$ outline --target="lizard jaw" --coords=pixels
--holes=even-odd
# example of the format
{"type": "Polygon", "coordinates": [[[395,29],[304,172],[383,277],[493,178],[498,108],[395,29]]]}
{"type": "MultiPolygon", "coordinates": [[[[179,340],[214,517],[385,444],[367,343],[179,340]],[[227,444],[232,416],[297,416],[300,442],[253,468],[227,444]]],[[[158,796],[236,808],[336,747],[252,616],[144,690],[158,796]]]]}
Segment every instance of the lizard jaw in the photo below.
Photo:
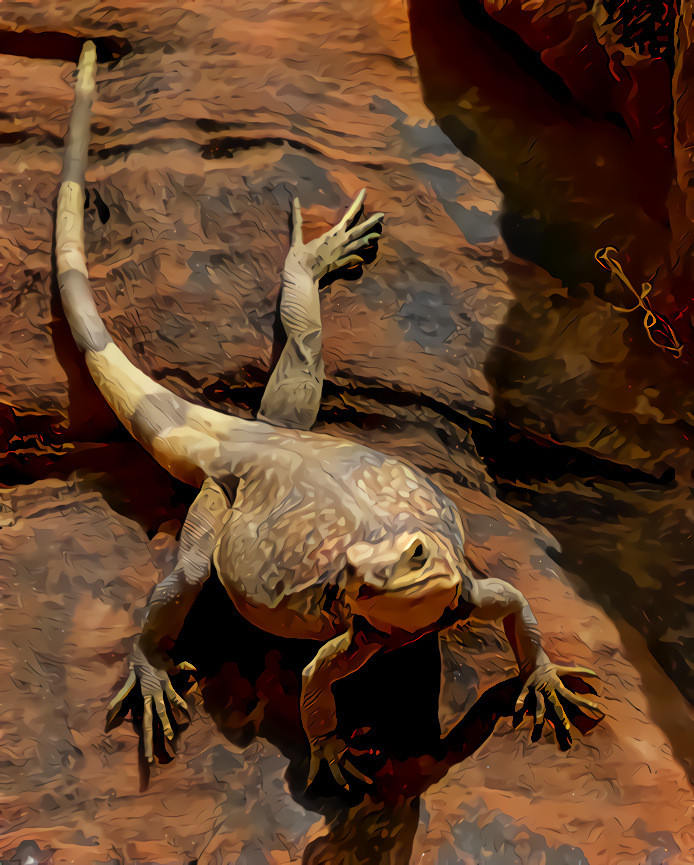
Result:
{"type": "Polygon", "coordinates": [[[443,590],[457,589],[459,581],[455,577],[448,574],[432,574],[423,577],[414,582],[389,584],[384,593],[394,595],[419,597],[443,590]]]}
{"type": "Polygon", "coordinates": [[[460,581],[448,574],[433,574],[412,584],[398,589],[380,591],[367,598],[358,598],[353,604],[354,610],[371,622],[374,626],[387,629],[395,628],[413,633],[427,628],[439,620],[446,610],[457,603],[460,589],[460,581]]]}

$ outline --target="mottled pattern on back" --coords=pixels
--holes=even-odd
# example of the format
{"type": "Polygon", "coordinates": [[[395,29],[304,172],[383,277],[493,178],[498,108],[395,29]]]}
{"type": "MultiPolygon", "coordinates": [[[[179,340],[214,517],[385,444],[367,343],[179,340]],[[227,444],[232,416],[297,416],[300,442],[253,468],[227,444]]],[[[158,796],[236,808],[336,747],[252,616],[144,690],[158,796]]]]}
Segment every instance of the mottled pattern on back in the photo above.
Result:
{"type": "Polygon", "coordinates": [[[264,468],[248,474],[239,488],[231,518],[226,526],[218,549],[218,570],[227,588],[255,605],[273,608],[288,601],[297,612],[311,614],[329,585],[338,585],[347,565],[346,552],[356,542],[375,543],[389,536],[422,531],[439,545],[443,543],[451,554],[462,551],[462,529],[453,503],[420,471],[368,448],[317,434],[302,433],[299,441],[264,468]]]}

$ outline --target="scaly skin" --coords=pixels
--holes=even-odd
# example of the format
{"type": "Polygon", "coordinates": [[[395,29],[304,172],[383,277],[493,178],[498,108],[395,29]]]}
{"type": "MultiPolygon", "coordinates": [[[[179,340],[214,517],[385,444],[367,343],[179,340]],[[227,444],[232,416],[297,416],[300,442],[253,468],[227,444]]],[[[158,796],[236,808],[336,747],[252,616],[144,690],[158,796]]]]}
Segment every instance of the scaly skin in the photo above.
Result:
{"type": "Polygon", "coordinates": [[[177,635],[214,562],[221,581],[242,614],[259,627],[277,635],[319,639],[323,644],[303,674],[301,716],[311,746],[310,783],[325,760],[338,784],[368,780],[344,758],[346,747],[335,735],[336,711],[331,685],[360,668],[370,657],[471,618],[503,621],[525,682],[518,708],[532,691],[536,698],[536,726],[543,727],[546,705],[569,734],[569,723],[559,698],[596,713],[597,706],[563,686],[560,675],[595,675],[584,669],[555,667],[544,652],[536,622],[524,597],[506,582],[474,579],[464,556],[462,523],[453,503],[421,471],[363,446],[309,431],[319,406],[323,377],[318,283],[331,272],[362,266],[379,239],[383,213],[363,219],[363,191],[337,225],[315,240],[303,242],[300,202],[294,200],[292,242],[285,266],[280,311],[288,342],[266,388],[258,421],[246,421],[181,400],[137,370],[114,344],[100,320],[89,289],[83,245],[82,211],[91,101],[94,90],[95,52],[87,42],[81,60],[58,206],[56,242],[60,294],[74,337],[100,390],[126,427],[173,476],[202,487],[183,527],[175,569],[155,590],[149,603],[142,635],[133,653],[128,680],[108,707],[109,722],[121,711],[127,694],[137,686],[144,697],[143,739],[146,758],[153,761],[153,729],[157,716],[168,739],[173,735],[167,715],[167,704],[185,711],[185,701],[174,691],[168,676],[176,669],[165,651],[177,635]]]}

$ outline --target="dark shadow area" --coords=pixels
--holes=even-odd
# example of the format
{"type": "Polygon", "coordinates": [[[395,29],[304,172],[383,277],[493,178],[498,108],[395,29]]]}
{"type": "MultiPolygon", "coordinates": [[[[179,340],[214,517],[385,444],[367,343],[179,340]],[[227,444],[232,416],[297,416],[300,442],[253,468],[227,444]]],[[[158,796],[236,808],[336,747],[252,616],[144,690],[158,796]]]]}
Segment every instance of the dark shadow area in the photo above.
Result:
{"type": "MultiPolygon", "coordinates": [[[[564,283],[572,292],[583,293],[589,287],[603,297],[607,280],[592,256],[599,247],[616,243],[639,274],[654,259],[666,262],[669,238],[666,200],[674,174],[670,85],[664,62],[654,69],[650,92],[637,104],[603,104],[576,97],[553,70],[513,30],[490,17],[478,2],[463,3],[453,0],[409,0],[412,37],[426,103],[451,141],[492,175],[504,196],[501,230],[511,254],[537,264],[564,283]],[[625,119],[639,109],[643,135],[632,133],[625,119]]],[[[608,70],[607,55],[584,71],[597,92],[604,75],[604,92],[614,83],[608,70]]]]}
{"type": "Polygon", "coordinates": [[[694,693],[690,665],[694,645],[689,624],[692,606],[691,588],[694,568],[690,562],[691,539],[683,532],[678,534],[663,528],[661,520],[647,517],[635,524],[633,514],[638,512],[640,497],[642,513],[647,514],[648,503],[664,493],[660,489],[644,486],[627,489],[626,503],[612,500],[605,492],[610,487],[598,479],[581,492],[570,487],[540,493],[529,490],[520,491],[510,486],[500,489],[505,501],[537,520],[557,539],[560,548],[546,551],[565,573],[577,575],[581,581],[573,586],[582,596],[600,604],[620,631],[626,657],[640,671],[642,692],[648,698],[650,715],[668,736],[674,755],[694,781],[694,721],[682,708],[680,695],[694,704],[694,693]],[[638,558],[639,544],[648,547],[651,534],[660,546],[661,562],[647,568],[654,582],[647,586],[635,586],[634,575],[623,567],[623,551],[636,544],[632,558],[638,558]],[[666,684],[656,671],[657,664],[672,682],[666,684]]]}
{"type": "Polygon", "coordinates": [[[33,31],[28,29],[16,31],[0,30],[0,54],[19,56],[35,59],[43,59],[60,60],[66,62],[77,63],[84,43],[89,40],[94,41],[97,51],[97,61],[103,63],[117,61],[132,50],[128,39],[115,36],[93,37],[87,35],[82,36],[56,31],[33,31]]]}
{"type": "MultiPolygon", "coordinates": [[[[601,65],[582,61],[567,37],[559,52],[531,50],[527,40],[540,37],[518,3],[491,17],[478,0],[409,0],[411,32],[425,100],[440,127],[460,151],[487,170],[504,196],[499,229],[513,257],[506,262],[506,278],[514,298],[484,367],[495,394],[494,420],[474,441],[504,501],[537,520],[557,537],[563,549],[555,558],[568,573],[578,575],[577,591],[602,605],[615,622],[631,625],[684,697],[692,701],[690,628],[686,625],[693,605],[688,566],[691,527],[677,490],[676,471],[663,459],[651,477],[621,476],[620,452],[596,460],[591,439],[569,448],[552,434],[554,413],[563,418],[576,439],[582,438],[584,417],[606,418],[597,436],[633,438],[644,451],[667,454],[658,433],[672,436],[673,450],[690,438],[690,427],[681,417],[676,393],[692,387],[692,340],[686,313],[674,306],[668,248],[671,237],[666,205],[674,174],[671,83],[674,5],[668,2],[653,8],[630,2],[604,4],[624,43],[652,53],[653,63],[641,66],[630,94],[619,104],[601,65]],[[628,297],[600,271],[593,253],[604,244],[616,244],[633,282],[652,280],[654,308],[660,308],[687,347],[681,360],[672,359],[649,342],[640,316],[627,316],[623,364],[608,362],[627,389],[672,392],[672,405],[664,412],[677,421],[640,438],[639,422],[622,407],[610,413],[610,376],[595,362],[593,391],[584,389],[566,373],[561,328],[582,321],[585,348],[569,345],[565,352],[593,358],[592,345],[607,337],[594,322],[601,302],[631,307],[628,297]],[[576,81],[605,89],[604,103],[588,104],[576,96],[576,81]],[[562,87],[553,71],[544,66],[562,57],[572,88],[562,87]],[[537,270],[538,266],[556,279],[566,292],[537,270]]],[[[678,726],[659,705],[657,677],[647,675],[648,654],[632,651],[629,658],[644,674],[644,690],[680,761],[691,771],[691,749],[678,726]]]]}
{"type": "MultiPolygon", "coordinates": [[[[329,824],[327,834],[308,845],[303,858],[305,865],[323,863],[408,865],[419,814],[419,797],[454,765],[468,758],[489,738],[500,718],[512,716],[521,684],[516,676],[487,689],[445,738],[441,739],[438,718],[440,663],[437,635],[429,635],[406,647],[373,658],[363,669],[334,686],[338,720],[337,734],[348,743],[350,760],[374,783],[353,784],[348,792],[339,787],[325,767],[307,791],[309,752],[299,713],[301,672],[320,646],[318,642],[277,638],[256,629],[241,617],[214,574],[204,587],[188,617],[171,656],[176,660],[193,662],[205,707],[222,733],[237,747],[246,747],[258,736],[272,742],[290,762],[286,775],[293,798],[305,808],[323,814],[329,824]]],[[[588,732],[597,723],[566,702],[567,713],[580,732],[588,732]]],[[[155,730],[155,752],[160,762],[169,762],[160,730],[155,730]]],[[[565,682],[578,693],[595,693],[584,681],[567,676],[565,682]]],[[[136,728],[142,723],[141,699],[135,698],[124,710],[132,709],[136,728]]],[[[183,693],[190,682],[187,673],[173,679],[174,687],[183,693]]],[[[148,783],[148,767],[142,762],[142,786],[148,783]]],[[[519,723],[523,714],[516,713],[513,723],[519,723]]]]}
{"type": "Polygon", "coordinates": [[[616,26],[622,43],[646,54],[664,57],[670,66],[674,66],[674,48],[677,13],[679,4],[677,0],[662,0],[645,9],[641,0],[602,0],[602,4],[608,16],[608,21],[616,26]]]}

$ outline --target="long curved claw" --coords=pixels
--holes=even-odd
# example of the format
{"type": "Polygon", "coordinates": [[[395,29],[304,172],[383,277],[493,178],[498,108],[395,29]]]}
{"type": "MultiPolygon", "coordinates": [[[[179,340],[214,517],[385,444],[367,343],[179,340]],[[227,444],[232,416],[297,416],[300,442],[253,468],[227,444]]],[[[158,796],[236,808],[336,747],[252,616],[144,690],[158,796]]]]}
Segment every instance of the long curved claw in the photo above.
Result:
{"type": "Polygon", "coordinates": [[[343,766],[347,772],[361,782],[369,785],[373,785],[373,780],[360,771],[350,760],[343,760],[343,766]]]}
{"type": "Polygon", "coordinates": [[[159,694],[154,695],[154,702],[157,714],[162,725],[162,728],[165,736],[169,741],[174,738],[174,734],[168,716],[163,694],[159,693],[159,694]]]}
{"type": "Polygon", "coordinates": [[[557,688],[557,693],[565,700],[583,709],[587,709],[594,713],[597,716],[604,717],[604,714],[597,704],[590,700],[578,694],[577,694],[565,687],[557,688]]]}
{"type": "Polygon", "coordinates": [[[363,266],[364,260],[361,255],[353,254],[339,259],[336,264],[336,269],[349,269],[363,266]]]}
{"type": "Polygon", "coordinates": [[[515,704],[514,709],[514,714],[520,712],[523,708],[526,701],[529,695],[530,688],[531,686],[530,681],[526,681],[523,686],[515,704]]]}
{"type": "Polygon", "coordinates": [[[137,682],[137,677],[132,669],[125,683],[115,696],[109,703],[107,707],[106,728],[108,729],[120,712],[124,701],[134,687],[137,682]]]}
{"type": "Polygon", "coordinates": [[[598,673],[591,669],[583,667],[573,667],[556,665],[555,668],[556,674],[560,677],[571,675],[572,676],[577,676],[598,677],[598,673]]]}
{"type": "Polygon", "coordinates": [[[353,253],[372,244],[382,237],[380,233],[373,232],[356,239],[347,244],[344,251],[348,254],[353,253]]]}
{"type": "Polygon", "coordinates": [[[320,742],[315,742],[312,746],[310,763],[306,786],[307,790],[315,779],[322,763],[326,762],[333,778],[339,786],[349,791],[350,785],[347,775],[363,783],[370,785],[374,782],[363,773],[349,760],[344,758],[348,747],[342,740],[336,737],[330,737],[320,742]]]}
{"type": "Polygon", "coordinates": [[[186,671],[197,672],[197,668],[191,663],[186,661],[181,661],[177,666],[172,672],[186,671]]]}
{"type": "Polygon", "coordinates": [[[315,753],[312,751],[310,759],[309,771],[307,776],[306,789],[308,789],[315,779],[320,769],[322,758],[320,754],[315,753]]]}
{"type": "Polygon", "coordinates": [[[143,743],[145,760],[150,763],[154,763],[153,748],[153,712],[152,708],[153,696],[144,696],[144,709],[142,729],[143,731],[143,743]]]}
{"type": "Polygon", "coordinates": [[[531,733],[531,742],[537,742],[541,737],[545,722],[546,708],[543,693],[536,690],[535,695],[534,722],[533,729],[531,733]]]}
{"type": "Polygon", "coordinates": [[[362,189],[351,203],[342,219],[337,224],[334,229],[336,231],[343,231],[351,228],[359,219],[363,211],[363,206],[366,194],[366,189],[362,189]]]}
{"type": "Polygon", "coordinates": [[[342,773],[339,760],[336,758],[327,761],[329,768],[334,779],[339,785],[349,791],[349,784],[342,773]]]}
{"type": "Polygon", "coordinates": [[[556,692],[552,691],[549,691],[544,695],[551,705],[554,712],[568,739],[568,744],[571,744],[571,725],[569,720],[556,692]]]}
{"type": "Polygon", "coordinates": [[[541,727],[544,723],[546,710],[543,693],[537,691],[536,696],[536,702],[534,714],[535,727],[541,727]]]}
{"type": "Polygon", "coordinates": [[[170,702],[186,715],[188,722],[190,722],[191,718],[189,709],[184,699],[176,692],[171,684],[167,683],[165,687],[165,693],[170,702]]]}
{"type": "Polygon", "coordinates": [[[371,216],[362,222],[357,224],[347,232],[345,232],[344,241],[346,244],[350,244],[369,232],[376,227],[381,227],[380,224],[384,218],[385,214],[379,212],[371,216]]]}

